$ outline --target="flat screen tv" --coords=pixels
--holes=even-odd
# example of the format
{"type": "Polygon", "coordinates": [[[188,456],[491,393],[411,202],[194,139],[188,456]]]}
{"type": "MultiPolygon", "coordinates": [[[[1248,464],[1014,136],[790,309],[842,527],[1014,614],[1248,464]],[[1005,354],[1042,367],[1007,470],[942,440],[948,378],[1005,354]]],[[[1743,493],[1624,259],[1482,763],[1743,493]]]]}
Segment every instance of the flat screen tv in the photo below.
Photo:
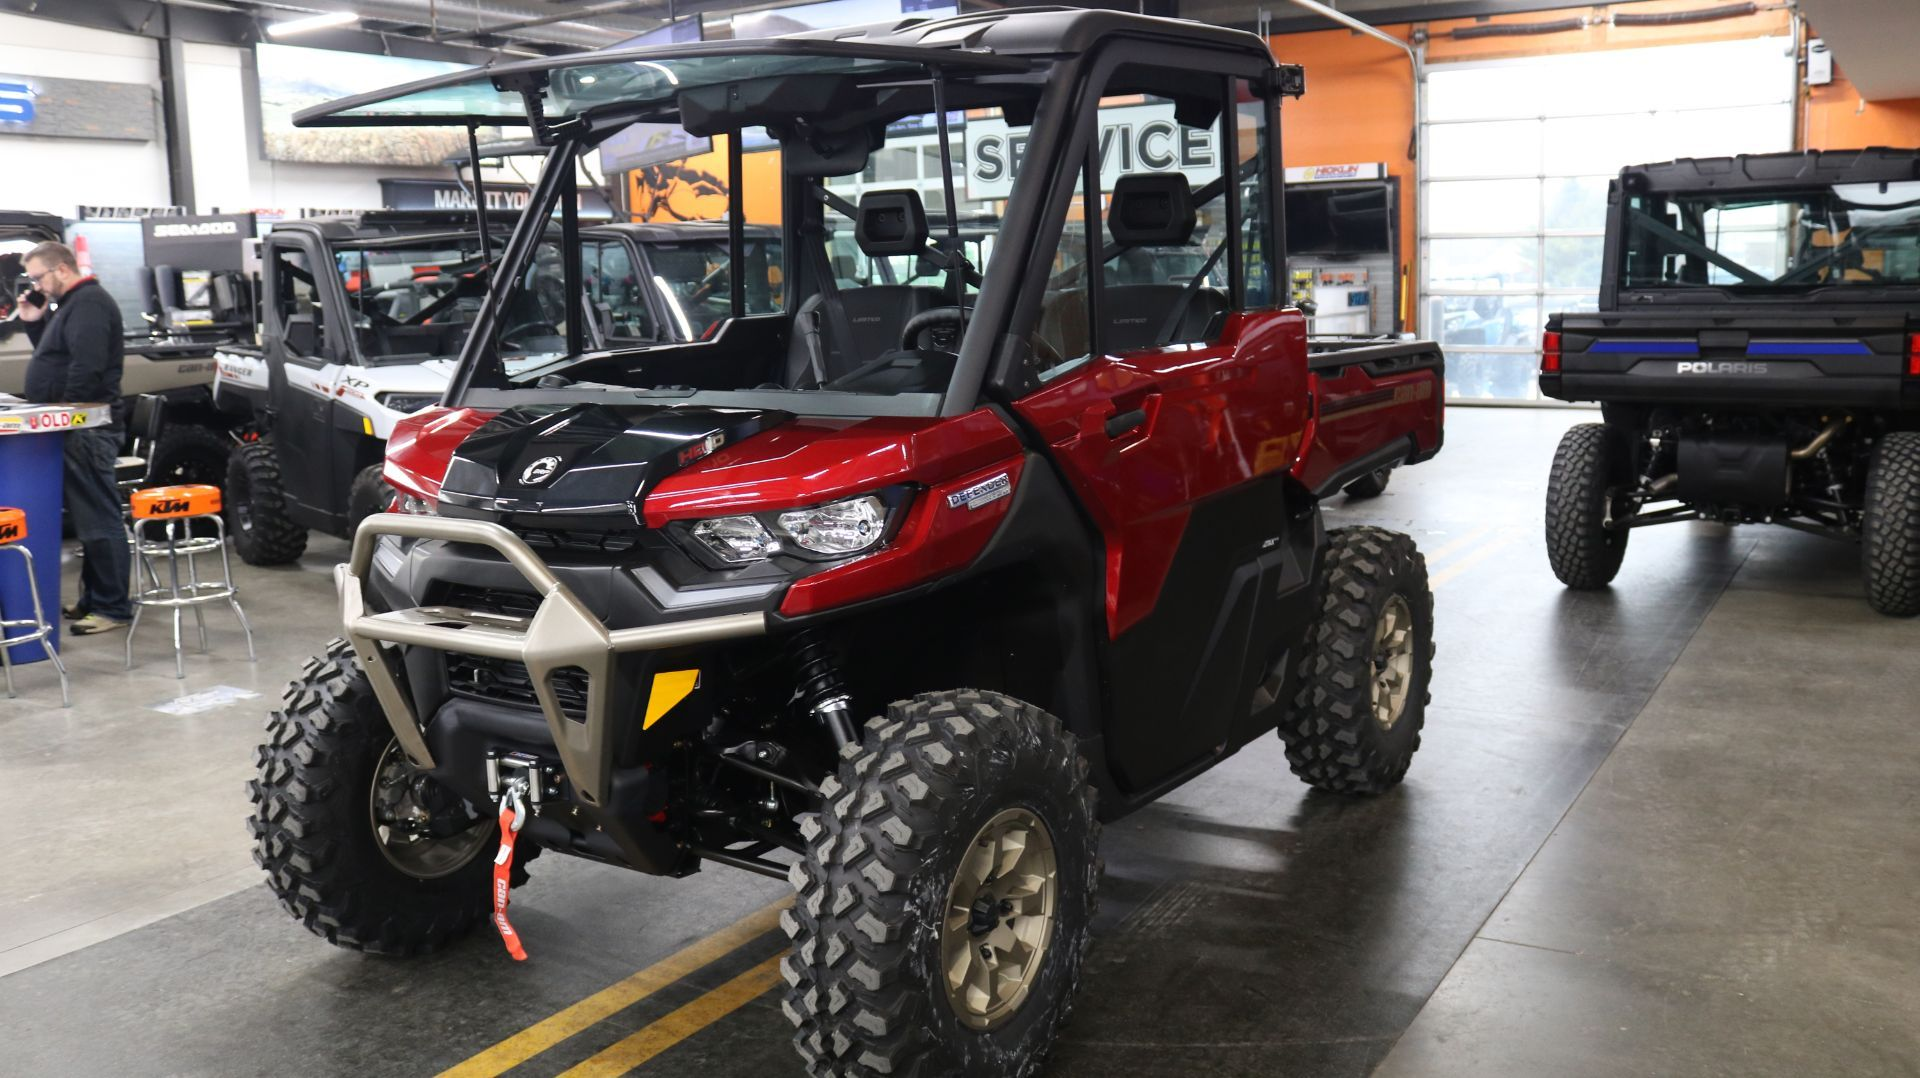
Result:
{"type": "Polygon", "coordinates": [[[1388,184],[1327,185],[1299,184],[1285,188],[1286,242],[1290,254],[1363,255],[1391,253],[1392,212],[1388,184]]]}

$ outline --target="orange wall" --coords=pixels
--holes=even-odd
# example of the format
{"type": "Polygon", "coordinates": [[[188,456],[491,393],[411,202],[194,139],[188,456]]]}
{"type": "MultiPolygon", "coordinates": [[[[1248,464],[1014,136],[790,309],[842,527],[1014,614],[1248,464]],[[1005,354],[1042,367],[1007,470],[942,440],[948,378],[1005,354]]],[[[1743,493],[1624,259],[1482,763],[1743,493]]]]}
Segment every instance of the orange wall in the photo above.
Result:
{"type": "Polygon", "coordinates": [[[1835,79],[1830,85],[1806,88],[1805,93],[1802,144],[1804,148],[1823,149],[1863,148],[1871,146],[1920,147],[1920,97],[1872,102],[1865,101],[1840,69],[1836,69],[1835,79]]]}

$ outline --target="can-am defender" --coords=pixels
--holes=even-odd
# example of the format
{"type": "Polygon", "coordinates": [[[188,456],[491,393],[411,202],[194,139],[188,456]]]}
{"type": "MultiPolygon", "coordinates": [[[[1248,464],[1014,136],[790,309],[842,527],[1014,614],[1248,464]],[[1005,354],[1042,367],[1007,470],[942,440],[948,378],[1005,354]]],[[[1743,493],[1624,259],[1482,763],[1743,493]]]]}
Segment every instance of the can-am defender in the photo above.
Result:
{"type": "MultiPolygon", "coordinates": [[[[1317,501],[1363,475],[1440,449],[1440,355],[1430,343],[1404,343],[1308,357],[1303,316],[1281,305],[1279,101],[1303,82],[1253,34],[1103,11],[1046,10],[567,57],[424,82],[308,112],[303,123],[494,122],[529,115],[554,148],[440,408],[401,421],[389,445],[386,475],[405,497],[361,526],[338,578],[345,637],[309,665],[271,720],[253,789],[256,854],[289,912],[330,942],[388,954],[428,951],[504,911],[509,882],[533,848],[679,877],[714,862],[793,881],[784,1007],[813,1074],[1028,1074],[1047,1051],[1079,981],[1099,877],[1098,830],[1277,728],[1294,772],[1324,790],[1373,794],[1401,781],[1419,741],[1430,671],[1432,612],[1424,562],[1408,537],[1369,527],[1324,532],[1317,501]],[[497,341],[551,205],[567,206],[577,148],[637,120],[717,138],[741,178],[743,131],[778,142],[788,289],[781,313],[749,315],[744,260],[731,259],[732,317],[701,342],[591,351],[570,304],[565,355],[527,370],[504,370],[497,341]],[[931,236],[920,189],[869,185],[854,202],[832,189],[896,150],[937,158],[939,199],[1004,202],[997,242],[981,267],[961,254],[958,212],[931,236]],[[824,239],[846,209],[864,255],[926,257],[946,267],[940,285],[837,286],[824,239]]],[[[729,183],[737,250],[745,191],[729,183]]]]}
{"type": "MultiPolygon", "coordinates": [[[[485,241],[469,214],[437,211],[385,211],[291,223],[276,226],[262,244],[264,312],[258,345],[231,345],[219,351],[215,393],[224,427],[243,436],[225,471],[227,525],[242,559],[257,566],[293,562],[304,552],[310,529],[346,537],[368,514],[386,509],[394,494],[381,477],[386,441],[398,421],[441,400],[468,332],[486,296],[491,265],[509,237],[504,225],[485,241]]],[[[590,339],[597,345],[691,341],[715,329],[725,310],[727,228],[710,222],[599,225],[580,231],[581,286],[590,339]]],[[[538,365],[564,352],[560,236],[557,226],[544,238],[506,314],[499,338],[509,370],[538,365]]],[[[747,257],[761,272],[748,298],[749,313],[766,313],[779,307],[765,267],[779,264],[777,233],[762,227],[748,231],[747,257]]]]}
{"type": "Polygon", "coordinates": [[[1547,501],[1546,540],[1553,570],[1570,588],[1600,588],[1615,578],[1633,528],[1684,520],[1778,524],[1862,543],[1868,602],[1882,614],[1920,615],[1920,150],[1868,149],[1685,160],[1626,168],[1611,186],[1599,312],[1554,314],[1547,325],[1540,382],[1545,396],[1601,403],[1604,422],[1571,428],[1554,458],[1547,501]]]}

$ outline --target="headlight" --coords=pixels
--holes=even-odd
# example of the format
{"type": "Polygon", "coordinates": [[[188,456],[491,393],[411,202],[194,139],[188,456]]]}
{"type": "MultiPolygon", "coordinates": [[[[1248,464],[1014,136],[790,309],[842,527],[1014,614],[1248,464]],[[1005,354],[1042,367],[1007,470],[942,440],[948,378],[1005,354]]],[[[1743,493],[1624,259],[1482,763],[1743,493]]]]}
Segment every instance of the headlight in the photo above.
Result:
{"type": "Polygon", "coordinates": [[[438,394],[389,392],[375,395],[377,402],[388,409],[409,414],[420,411],[438,403],[442,397],[438,394]]]}
{"type": "Polygon", "coordinates": [[[692,545],[703,558],[716,559],[722,565],[741,565],[764,560],[781,553],[806,559],[838,559],[860,554],[876,548],[886,538],[891,517],[904,505],[904,491],[896,491],[897,496],[865,495],[810,508],[779,512],[711,518],[676,526],[675,531],[683,545],[692,545]]]}
{"type": "Polygon", "coordinates": [[[403,493],[396,497],[389,511],[410,515],[437,515],[437,511],[433,502],[403,493]]]}
{"type": "Polygon", "coordinates": [[[777,519],[778,530],[803,549],[828,556],[845,556],[861,552],[875,545],[883,535],[887,509],[878,497],[867,496],[838,502],[816,508],[780,513],[777,519]]]}
{"type": "Polygon", "coordinates": [[[693,525],[691,533],[693,539],[720,560],[733,565],[763,560],[780,550],[780,544],[759,520],[751,516],[734,516],[702,520],[693,525]]]}

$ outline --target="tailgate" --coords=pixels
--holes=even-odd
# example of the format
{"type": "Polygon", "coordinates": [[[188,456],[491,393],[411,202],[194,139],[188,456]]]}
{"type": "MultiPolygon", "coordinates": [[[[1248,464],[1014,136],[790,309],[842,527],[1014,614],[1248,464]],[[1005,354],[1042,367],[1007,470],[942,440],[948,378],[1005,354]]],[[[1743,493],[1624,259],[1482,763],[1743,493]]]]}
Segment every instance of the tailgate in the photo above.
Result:
{"type": "Polygon", "coordinates": [[[1905,314],[1864,311],[1842,315],[1733,314],[1720,310],[1709,313],[1561,315],[1549,321],[1541,379],[1543,395],[1569,401],[1888,407],[1920,403],[1920,383],[1909,377],[1911,341],[1905,314]]]}
{"type": "Polygon", "coordinates": [[[1317,496],[1325,496],[1358,478],[1383,467],[1427,460],[1439,451],[1443,436],[1444,360],[1439,346],[1427,340],[1340,348],[1315,354],[1309,357],[1309,386],[1313,405],[1303,449],[1292,474],[1317,496]]]}

